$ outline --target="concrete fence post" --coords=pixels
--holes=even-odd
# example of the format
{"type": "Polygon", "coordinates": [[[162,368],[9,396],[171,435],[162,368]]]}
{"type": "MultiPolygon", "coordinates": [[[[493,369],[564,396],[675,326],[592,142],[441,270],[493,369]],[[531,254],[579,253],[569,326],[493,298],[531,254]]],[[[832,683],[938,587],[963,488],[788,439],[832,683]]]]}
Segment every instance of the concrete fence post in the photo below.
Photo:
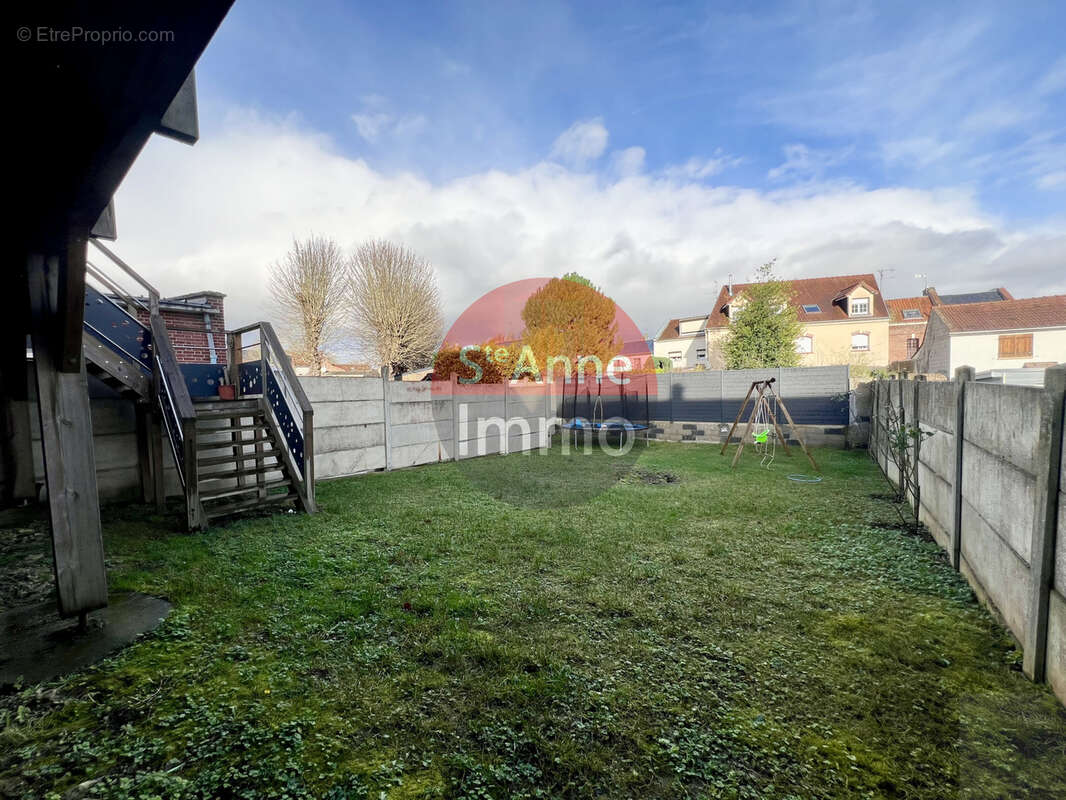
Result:
{"type": "Polygon", "coordinates": [[[509,454],[509,407],[510,380],[506,375],[503,384],[503,428],[501,436],[501,444],[500,453],[504,455],[509,454]]]}
{"type": "Polygon", "coordinates": [[[391,470],[393,461],[392,452],[391,420],[390,397],[390,367],[387,365],[381,367],[381,375],[383,395],[383,423],[385,458],[385,467],[386,471],[391,470]]]}
{"type": "Polygon", "coordinates": [[[954,455],[953,508],[953,522],[951,534],[951,565],[958,571],[961,567],[962,513],[963,491],[963,461],[965,426],[965,399],[966,383],[975,380],[975,368],[968,366],[959,366],[955,372],[955,407],[954,437],[955,450],[954,455]]]}
{"type": "Polygon", "coordinates": [[[1066,364],[1046,369],[1042,394],[1037,445],[1035,507],[1031,546],[1030,566],[1032,586],[1026,634],[1023,651],[1023,672],[1036,682],[1043,682],[1046,674],[1048,621],[1050,596],[1053,579],[1063,432],[1064,395],[1066,395],[1066,364]]]}
{"type": "Polygon", "coordinates": [[[457,374],[452,372],[450,376],[452,426],[453,444],[453,461],[460,461],[460,447],[461,435],[459,415],[458,388],[457,374]]]}
{"type": "Polygon", "coordinates": [[[921,382],[912,378],[913,390],[913,420],[911,424],[917,432],[914,438],[914,460],[912,477],[915,515],[915,520],[920,521],[921,515],[920,455],[921,447],[921,431],[919,409],[919,402],[921,382]]]}

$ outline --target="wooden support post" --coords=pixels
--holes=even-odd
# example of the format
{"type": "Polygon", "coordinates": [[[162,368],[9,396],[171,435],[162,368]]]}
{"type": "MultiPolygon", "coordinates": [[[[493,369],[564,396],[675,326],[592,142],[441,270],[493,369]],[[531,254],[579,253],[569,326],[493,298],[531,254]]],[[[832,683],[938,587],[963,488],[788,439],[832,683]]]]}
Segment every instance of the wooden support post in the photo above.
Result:
{"type": "Polygon", "coordinates": [[[138,463],[142,501],[146,504],[154,502],[154,485],[149,444],[149,428],[148,419],[152,409],[145,402],[136,402],[135,407],[136,442],[138,454],[138,463]]]}
{"type": "Polygon", "coordinates": [[[758,408],[768,384],[766,381],[756,382],[752,383],[752,389],[759,385],[759,391],[754,403],[752,411],[744,431],[741,436],[739,444],[731,463],[731,467],[735,467],[745,446],[745,442],[752,428],[758,408]]]}
{"type": "MultiPolygon", "coordinates": [[[[781,442],[784,448],[785,454],[789,457],[793,456],[791,449],[768,400],[764,399],[766,412],[773,425],[776,435],[781,442]]],[[[780,397],[778,397],[771,386],[771,393],[777,400],[780,405],[780,397]]]]}
{"type": "Polygon", "coordinates": [[[206,524],[199,495],[198,454],[196,428],[196,418],[182,420],[184,453],[186,492],[187,526],[189,531],[197,531],[205,528],[206,524]]]}
{"type": "Polygon", "coordinates": [[[153,486],[152,495],[157,511],[161,513],[166,510],[166,495],[165,472],[162,437],[163,437],[162,423],[158,407],[151,407],[147,416],[147,438],[150,468],[153,486]]]}
{"type": "Polygon", "coordinates": [[[383,423],[384,439],[385,461],[385,470],[388,471],[392,469],[393,460],[392,455],[391,417],[390,402],[390,367],[387,365],[381,367],[381,375],[383,395],[383,423]]]}
{"type": "Polygon", "coordinates": [[[79,280],[84,284],[84,241],[80,248],[80,264],[76,246],[61,257],[30,256],[27,264],[31,334],[33,346],[42,441],[51,523],[58,607],[61,616],[78,615],[107,605],[107,588],[92,435],[92,426],[86,375],[80,358],[84,304],[84,285],[80,300],[75,284],[79,280]]]}
{"type": "Polygon", "coordinates": [[[226,373],[228,378],[228,382],[236,387],[235,393],[235,397],[240,398],[242,394],[240,383],[240,353],[239,346],[240,334],[226,333],[227,349],[227,364],[226,373]]]}
{"type": "Polygon", "coordinates": [[[0,472],[3,476],[3,494],[0,498],[0,505],[7,505],[17,501],[36,499],[36,491],[32,450],[29,381],[26,347],[27,329],[24,325],[24,315],[13,309],[0,318],[0,472]]]}
{"type": "Polygon", "coordinates": [[[963,464],[965,425],[965,401],[966,383],[975,380],[975,368],[967,366],[961,366],[955,370],[955,412],[954,435],[955,450],[954,456],[953,507],[953,524],[951,534],[951,548],[950,557],[952,566],[958,571],[961,567],[962,515],[963,491],[963,464]]]}
{"type": "MultiPolygon", "coordinates": [[[[304,469],[303,473],[304,479],[306,506],[304,510],[308,513],[316,513],[317,505],[315,489],[314,436],[314,430],[313,409],[309,408],[303,411],[304,449],[304,469]]],[[[300,413],[295,408],[292,413],[300,413]]]]}
{"type": "Polygon", "coordinates": [[[1032,588],[1023,654],[1023,672],[1035,681],[1042,682],[1046,676],[1050,594],[1054,577],[1056,537],[1062,456],[1064,401],[1066,397],[1066,364],[1045,370],[1037,442],[1035,508],[1031,545],[1030,567],[1032,580],[1032,588]]]}
{"type": "Polygon", "coordinates": [[[791,430],[799,442],[801,448],[815,471],[820,471],[819,467],[813,458],[798,427],[794,422],[783,398],[779,398],[779,406],[786,418],[791,430]]]}
{"type": "Polygon", "coordinates": [[[720,455],[724,455],[737,426],[741,418],[753,391],[760,382],[753,382],[749,388],[741,407],[727,435],[720,451],[720,455]]]}

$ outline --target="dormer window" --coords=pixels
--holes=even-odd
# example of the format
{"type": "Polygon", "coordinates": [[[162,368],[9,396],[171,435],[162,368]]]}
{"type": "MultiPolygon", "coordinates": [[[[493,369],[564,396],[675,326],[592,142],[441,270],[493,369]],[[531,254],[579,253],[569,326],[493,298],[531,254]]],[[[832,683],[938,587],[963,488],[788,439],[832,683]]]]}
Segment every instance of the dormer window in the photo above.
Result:
{"type": "Polygon", "coordinates": [[[850,301],[850,316],[859,316],[870,315],[870,298],[855,298],[850,301]]]}

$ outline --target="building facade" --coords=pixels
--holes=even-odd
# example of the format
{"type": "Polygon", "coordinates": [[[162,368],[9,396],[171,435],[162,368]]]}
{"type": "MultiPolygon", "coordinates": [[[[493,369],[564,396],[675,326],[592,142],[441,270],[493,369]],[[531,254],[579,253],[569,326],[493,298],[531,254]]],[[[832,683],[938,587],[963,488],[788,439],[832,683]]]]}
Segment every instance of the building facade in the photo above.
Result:
{"type": "Polygon", "coordinates": [[[999,369],[1045,367],[1066,362],[1066,294],[1054,296],[963,304],[934,306],[930,315],[923,344],[913,358],[916,372],[937,373],[951,378],[959,366],[973,366],[978,372],[999,369]]]}

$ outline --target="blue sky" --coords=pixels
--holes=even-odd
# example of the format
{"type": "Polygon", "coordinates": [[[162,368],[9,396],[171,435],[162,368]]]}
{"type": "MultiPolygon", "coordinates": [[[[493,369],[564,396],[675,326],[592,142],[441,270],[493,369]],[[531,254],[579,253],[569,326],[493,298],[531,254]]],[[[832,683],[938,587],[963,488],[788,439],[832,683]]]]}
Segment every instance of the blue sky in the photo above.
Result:
{"type": "Polygon", "coordinates": [[[949,293],[1006,285],[1017,297],[1066,291],[1066,134],[1066,3],[731,3],[727,4],[424,2],[302,4],[238,0],[197,67],[202,140],[191,150],[156,137],[134,167],[119,194],[120,243],[170,291],[222,288],[240,322],[266,313],[261,278],[295,236],[325,232],[347,248],[372,235],[394,238],[423,253],[438,269],[449,316],[505,280],[581,271],[606,288],[650,332],[671,316],[703,312],[730,273],[739,281],[772,257],[785,278],[888,270],[882,288],[889,297],[918,294],[926,281],[949,293]]]}
{"type": "Polygon", "coordinates": [[[331,135],[342,151],[388,170],[413,170],[436,181],[486,169],[516,169],[543,158],[560,132],[579,119],[599,119],[610,132],[610,150],[642,146],[649,170],[709,158],[726,164],[714,178],[745,186],[774,187],[787,180],[849,180],[868,186],[904,184],[921,187],[973,182],[986,208],[1012,219],[1038,220],[1061,211],[1066,195],[1066,140],[1066,4],[792,3],[721,4],[583,3],[294,3],[241,1],[236,4],[201,64],[202,93],[214,104],[242,103],[283,113],[296,111],[312,126],[331,135]]]}

